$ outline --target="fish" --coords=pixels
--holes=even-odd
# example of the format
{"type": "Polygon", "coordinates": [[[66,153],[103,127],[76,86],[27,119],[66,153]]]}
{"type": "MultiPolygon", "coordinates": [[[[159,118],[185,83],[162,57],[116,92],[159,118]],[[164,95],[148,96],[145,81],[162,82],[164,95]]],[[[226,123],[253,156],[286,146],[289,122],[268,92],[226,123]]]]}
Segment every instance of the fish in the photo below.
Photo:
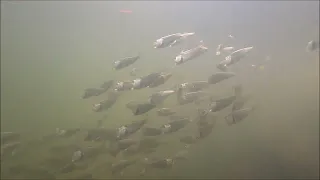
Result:
{"type": "Polygon", "coordinates": [[[148,171],[146,170],[153,169],[164,169],[171,168],[173,165],[175,161],[171,158],[158,159],[154,159],[144,158],[144,162],[146,167],[140,172],[140,175],[146,175],[144,174],[148,171]]]}
{"type": "MultiPolygon", "coordinates": [[[[102,142],[100,145],[96,146],[89,146],[83,149],[83,154],[85,155],[84,158],[88,159],[95,158],[99,157],[99,155],[108,153],[109,152],[109,148],[108,150],[105,145],[106,145],[106,142],[102,142]]],[[[112,144],[114,141],[111,142],[111,143],[112,144]]]]}
{"type": "Polygon", "coordinates": [[[21,134],[20,133],[12,132],[1,132],[1,145],[13,142],[19,141],[21,137],[21,134]]]}
{"type": "Polygon", "coordinates": [[[198,57],[206,52],[207,52],[208,48],[202,45],[200,45],[196,47],[185,51],[183,51],[178,55],[176,56],[174,61],[175,63],[175,65],[180,65],[186,63],[186,62],[194,59],[198,57]]]}
{"type": "Polygon", "coordinates": [[[82,99],[87,99],[94,96],[98,96],[106,92],[107,90],[108,89],[100,88],[89,88],[85,89],[85,91],[82,97],[82,99]]]}
{"type": "Polygon", "coordinates": [[[142,138],[139,142],[139,144],[140,148],[145,149],[147,149],[152,148],[152,149],[156,148],[161,144],[162,144],[164,143],[160,141],[155,138],[151,137],[146,137],[142,138]]]}
{"type": "Polygon", "coordinates": [[[191,33],[178,33],[172,34],[162,37],[158,39],[153,43],[155,49],[156,48],[161,48],[172,47],[176,45],[186,38],[194,35],[195,33],[193,32],[191,33]]]}
{"type": "Polygon", "coordinates": [[[144,162],[145,166],[140,173],[141,176],[145,175],[147,171],[147,170],[154,169],[165,169],[172,168],[173,164],[174,166],[175,160],[171,158],[155,159],[157,158],[144,158],[144,162]]]}
{"type": "Polygon", "coordinates": [[[72,156],[71,161],[73,163],[79,161],[83,158],[84,154],[81,150],[78,150],[74,152],[72,156]]]}
{"type": "Polygon", "coordinates": [[[163,134],[167,134],[176,132],[181,129],[185,127],[188,123],[192,121],[193,120],[182,119],[184,120],[179,120],[170,122],[161,126],[161,127],[163,134]]]}
{"type": "Polygon", "coordinates": [[[179,116],[171,115],[169,118],[170,121],[174,121],[185,120],[190,120],[190,118],[186,116],[179,116]]]}
{"type": "Polygon", "coordinates": [[[129,155],[131,155],[139,153],[144,153],[146,154],[154,152],[159,145],[164,143],[159,141],[155,138],[151,137],[145,137],[141,139],[140,140],[138,144],[135,144],[124,150],[124,154],[129,155]]]}
{"type": "Polygon", "coordinates": [[[221,50],[223,46],[223,44],[219,44],[216,50],[216,54],[218,57],[221,53],[221,50]]]}
{"type": "Polygon", "coordinates": [[[226,80],[230,78],[235,76],[236,74],[232,72],[217,72],[215,73],[208,78],[208,83],[211,84],[216,84],[224,80],[226,80]]]}
{"type": "Polygon", "coordinates": [[[185,149],[180,151],[179,151],[175,154],[174,154],[172,158],[174,161],[181,160],[187,160],[187,155],[188,157],[189,151],[185,149]]]}
{"type": "Polygon", "coordinates": [[[68,173],[74,171],[76,168],[76,164],[72,163],[69,163],[67,164],[61,168],[60,168],[58,172],[62,174],[64,173],[68,173]]]}
{"type": "Polygon", "coordinates": [[[249,108],[244,108],[237,110],[233,111],[228,115],[225,117],[225,119],[228,125],[232,125],[238,123],[247,117],[250,113],[256,109],[256,107],[251,107],[249,108]]]}
{"type": "Polygon", "coordinates": [[[319,51],[319,40],[318,42],[314,40],[312,40],[308,42],[306,47],[306,51],[308,52],[319,51]]]}
{"type": "Polygon", "coordinates": [[[82,173],[84,174],[74,177],[76,178],[70,178],[73,179],[84,179],[89,180],[93,179],[93,175],[90,173],[82,173]]]}
{"type": "Polygon", "coordinates": [[[138,161],[136,160],[120,160],[120,161],[116,163],[112,163],[111,167],[111,171],[113,175],[117,173],[123,174],[123,170],[129,166],[134,164],[138,161]]]}
{"type": "Polygon", "coordinates": [[[247,47],[245,48],[239,49],[233,52],[229,55],[222,61],[217,65],[217,68],[223,71],[226,71],[227,67],[238,62],[242,59],[247,56],[248,52],[249,52],[253,49],[252,45],[251,47],[247,47]]]}
{"type": "Polygon", "coordinates": [[[202,92],[204,91],[199,91],[183,93],[183,89],[180,87],[177,92],[177,101],[179,105],[184,105],[190,103],[192,103],[199,99],[201,97],[206,95],[208,93],[202,92]]]}
{"type": "Polygon", "coordinates": [[[207,137],[209,135],[210,135],[213,130],[214,124],[215,123],[209,123],[208,121],[207,125],[203,126],[200,126],[198,127],[199,135],[197,138],[198,139],[203,139],[207,137]]]}
{"type": "Polygon", "coordinates": [[[234,86],[234,89],[236,98],[234,102],[233,103],[232,107],[232,111],[238,110],[243,108],[244,104],[249,100],[251,99],[251,95],[243,95],[242,91],[243,91],[242,85],[238,85],[234,86]]]}
{"type": "Polygon", "coordinates": [[[140,55],[138,55],[136,56],[128,57],[114,62],[113,66],[115,70],[119,70],[129,66],[136,62],[139,58],[140,60],[140,55]]]}
{"type": "Polygon", "coordinates": [[[157,136],[163,134],[163,132],[161,128],[147,127],[145,129],[144,127],[142,134],[145,136],[157,136]]]}
{"type": "Polygon", "coordinates": [[[209,85],[208,81],[197,81],[193,82],[188,82],[180,84],[180,88],[181,87],[186,90],[190,92],[200,91],[204,89],[209,87],[209,85]]]}
{"type": "Polygon", "coordinates": [[[252,97],[249,93],[248,95],[244,95],[236,98],[237,99],[233,102],[232,111],[238,110],[243,108],[246,102],[252,98],[252,97]]]}
{"type": "Polygon", "coordinates": [[[144,114],[155,108],[156,106],[155,104],[148,102],[144,103],[141,103],[137,105],[135,109],[132,109],[133,116],[134,114],[135,116],[138,115],[144,114]]]}
{"type": "Polygon", "coordinates": [[[209,116],[209,114],[207,110],[199,109],[198,110],[199,117],[197,123],[198,131],[198,135],[193,138],[196,140],[198,140],[203,139],[209,135],[213,130],[213,128],[216,122],[216,117],[214,116],[209,116]]]}
{"type": "Polygon", "coordinates": [[[222,52],[231,53],[234,49],[234,47],[228,46],[230,47],[226,47],[222,44],[219,44],[216,50],[216,54],[217,56],[221,55],[221,50],[222,52]]]}
{"type": "Polygon", "coordinates": [[[118,92],[120,91],[124,91],[131,90],[133,87],[133,82],[131,81],[120,81],[122,82],[118,82],[116,83],[114,91],[118,92]]]}
{"type": "Polygon", "coordinates": [[[153,81],[148,87],[150,88],[154,88],[159,86],[163,84],[167,81],[172,77],[172,73],[165,73],[167,74],[161,73],[158,77],[158,78],[153,81]]]}
{"type": "Polygon", "coordinates": [[[122,139],[112,144],[111,145],[109,152],[113,157],[117,156],[117,154],[133,145],[138,143],[138,141],[133,139],[122,139]]]}
{"type": "Polygon", "coordinates": [[[109,129],[103,128],[95,128],[93,129],[89,129],[86,136],[85,135],[84,141],[115,141],[117,139],[118,129],[108,128],[109,129]]]}
{"type": "Polygon", "coordinates": [[[178,96],[178,104],[181,105],[182,105],[195,102],[201,97],[206,95],[206,93],[202,91],[197,91],[193,92],[189,92],[182,95],[178,96]]]}
{"type": "Polygon", "coordinates": [[[234,95],[232,96],[231,96],[219,99],[212,102],[211,103],[209,106],[210,112],[216,112],[221,110],[229,106],[236,100],[236,96],[234,95]]]}
{"type": "Polygon", "coordinates": [[[180,141],[181,142],[188,145],[193,144],[197,142],[197,137],[193,136],[189,136],[191,135],[182,137],[179,139],[180,141]]]}
{"type": "Polygon", "coordinates": [[[106,90],[110,89],[113,85],[114,81],[112,80],[107,80],[109,81],[105,81],[100,87],[101,88],[105,90],[106,90]]]}
{"type": "Polygon", "coordinates": [[[1,160],[6,156],[10,154],[12,157],[15,153],[16,149],[20,147],[21,146],[21,142],[12,142],[8,143],[1,145],[1,160]]]}
{"type": "Polygon", "coordinates": [[[63,129],[57,128],[56,128],[56,135],[62,137],[70,137],[74,135],[81,130],[80,129],[80,128],[63,129]]]}
{"type": "Polygon", "coordinates": [[[160,91],[152,94],[149,98],[149,103],[153,104],[155,105],[160,104],[167,98],[171,95],[175,93],[175,91],[173,90],[166,90],[164,91],[160,91]]]}
{"type": "Polygon", "coordinates": [[[144,76],[141,77],[133,80],[133,87],[130,89],[140,89],[148,87],[158,79],[162,74],[161,72],[155,72],[157,73],[152,73],[148,75],[144,76]]]}
{"type": "Polygon", "coordinates": [[[198,109],[198,118],[197,116],[196,121],[198,126],[203,126],[207,125],[207,118],[209,114],[210,110],[209,111],[207,110],[202,109],[198,109]]]}
{"type": "Polygon", "coordinates": [[[136,76],[137,70],[137,68],[132,68],[131,72],[130,70],[130,75],[132,76],[136,76]]]}
{"type": "Polygon", "coordinates": [[[157,115],[160,116],[169,116],[174,114],[177,112],[170,110],[172,109],[166,108],[162,108],[157,110],[157,115]]]}
{"type": "Polygon", "coordinates": [[[106,120],[108,116],[106,115],[105,114],[102,118],[97,120],[97,128],[104,128],[103,124],[105,120],[106,120]]]}
{"type": "Polygon", "coordinates": [[[146,119],[141,119],[143,120],[133,121],[132,123],[124,125],[118,128],[117,129],[117,138],[118,140],[126,138],[131,135],[138,131],[139,130],[146,124],[148,120],[146,119]]]}
{"type": "Polygon", "coordinates": [[[110,92],[107,100],[104,100],[99,103],[95,104],[94,103],[92,110],[95,112],[100,112],[105,111],[112,107],[116,102],[118,98],[119,94],[115,93],[117,92],[111,92],[113,93],[110,92]]]}
{"type": "Polygon", "coordinates": [[[72,154],[71,159],[71,161],[58,170],[56,173],[68,173],[73,171],[77,169],[78,170],[83,170],[88,168],[88,164],[86,160],[98,157],[100,154],[109,152],[108,151],[105,147],[105,143],[104,141],[101,145],[97,146],[90,146],[83,148],[81,148],[77,147],[77,151],[76,149],[72,154]]]}
{"type": "MultiPolygon", "coordinates": [[[[20,165],[12,166],[9,169],[9,171],[10,177],[3,178],[6,179],[44,179],[48,180],[57,179],[54,173],[50,172],[49,170],[42,167],[36,166],[30,166],[22,164],[18,164],[20,165]]],[[[1,177],[3,177],[6,172],[1,171],[1,177]]]]}

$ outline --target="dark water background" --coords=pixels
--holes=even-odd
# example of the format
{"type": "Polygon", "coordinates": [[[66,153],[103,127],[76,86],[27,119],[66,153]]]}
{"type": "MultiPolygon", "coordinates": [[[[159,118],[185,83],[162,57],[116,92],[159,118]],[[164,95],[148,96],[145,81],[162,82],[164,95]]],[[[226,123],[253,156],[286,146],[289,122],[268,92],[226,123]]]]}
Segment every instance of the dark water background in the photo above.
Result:
{"type": "MultiPolygon", "coordinates": [[[[194,2],[111,2],[68,1],[54,2],[27,1],[1,2],[1,131],[13,131],[20,132],[32,137],[54,132],[56,127],[68,128],[73,127],[93,127],[104,114],[91,112],[91,105],[105,98],[106,94],[85,101],[80,98],[85,88],[98,86],[102,82],[109,79],[122,80],[133,79],[129,75],[130,68],[115,73],[110,66],[115,60],[141,52],[142,58],[133,66],[140,69],[139,76],[172,66],[175,55],[181,51],[181,46],[169,49],[154,50],[152,46],[153,41],[159,37],[177,32],[197,32],[190,47],[202,39],[210,51],[196,61],[190,62],[174,70],[174,75],[166,84],[156,90],[170,88],[174,84],[189,80],[203,80],[216,71],[215,64],[222,59],[214,55],[217,45],[225,41],[229,33],[237,37],[233,43],[234,47],[254,46],[255,51],[242,63],[234,67],[237,77],[230,81],[212,88],[212,92],[218,96],[229,92],[232,83],[243,83],[246,91],[252,93],[259,104],[259,109],[245,121],[236,126],[228,127],[221,118],[218,122],[212,135],[191,149],[189,160],[176,166],[169,172],[163,171],[155,172],[153,177],[223,178],[319,178],[319,57],[317,53],[309,54],[305,52],[306,43],[313,39],[319,39],[319,1],[291,1],[267,2],[262,1],[194,2]],[[263,60],[265,70],[253,71],[249,65],[263,60]],[[130,14],[120,13],[119,9],[129,9],[134,12],[130,14]],[[270,61],[264,62],[266,55],[272,56],[270,61]]],[[[141,118],[133,116],[123,105],[129,101],[145,99],[153,90],[144,90],[125,93],[114,106],[107,112],[108,118],[104,125],[108,127],[118,126],[141,118]]],[[[111,178],[94,168],[88,168],[98,178],[111,178]]],[[[189,113],[195,106],[177,107],[181,113],[189,113]]],[[[156,114],[152,111],[148,116],[158,124],[156,114]]],[[[173,106],[174,102],[168,99],[167,106],[173,106]]],[[[30,155],[25,160],[34,164],[30,155]]]]}

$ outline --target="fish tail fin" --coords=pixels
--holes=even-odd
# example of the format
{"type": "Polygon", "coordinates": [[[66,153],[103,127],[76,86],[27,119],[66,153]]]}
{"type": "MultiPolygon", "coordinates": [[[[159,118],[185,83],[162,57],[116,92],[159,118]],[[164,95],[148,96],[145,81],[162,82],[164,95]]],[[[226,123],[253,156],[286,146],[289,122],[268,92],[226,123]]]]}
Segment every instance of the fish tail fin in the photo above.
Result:
{"type": "Polygon", "coordinates": [[[183,91],[182,87],[178,87],[177,94],[177,100],[179,103],[183,101],[182,95],[183,97],[183,91]]]}
{"type": "Polygon", "coordinates": [[[242,84],[238,84],[234,86],[233,87],[236,98],[238,98],[242,96],[243,88],[242,89],[242,84]]]}
{"type": "Polygon", "coordinates": [[[225,116],[226,123],[230,126],[234,124],[235,124],[234,118],[232,113],[228,114],[230,115],[225,116]]]}
{"type": "Polygon", "coordinates": [[[141,53],[140,50],[137,54],[137,59],[141,58],[141,53]]]}
{"type": "Polygon", "coordinates": [[[256,103],[256,105],[255,103],[252,107],[252,111],[253,111],[260,108],[260,105],[256,103]]]}
{"type": "Polygon", "coordinates": [[[119,152],[119,150],[114,150],[110,149],[109,152],[110,155],[114,157],[116,157],[119,152]]]}

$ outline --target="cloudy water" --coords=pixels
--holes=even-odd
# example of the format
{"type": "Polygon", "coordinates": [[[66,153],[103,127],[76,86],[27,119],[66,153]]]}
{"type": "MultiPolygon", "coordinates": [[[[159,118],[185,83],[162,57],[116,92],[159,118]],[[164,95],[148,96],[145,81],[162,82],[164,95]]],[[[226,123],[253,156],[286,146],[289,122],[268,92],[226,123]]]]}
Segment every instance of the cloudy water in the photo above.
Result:
{"type": "Polygon", "coordinates": [[[315,40],[319,45],[319,2],[313,1],[245,2],[241,1],[219,2],[164,1],[146,2],[115,2],[91,1],[39,2],[1,1],[1,177],[9,178],[80,178],[86,175],[96,178],[132,177],[175,178],[319,178],[319,49],[310,52],[306,51],[308,41],[315,40]],[[159,127],[170,122],[169,117],[158,116],[157,108],[169,108],[176,112],[175,116],[182,116],[194,119],[198,116],[198,108],[208,108],[210,100],[182,105],[178,104],[176,94],[170,95],[162,102],[147,112],[136,116],[126,105],[130,102],[146,102],[151,94],[165,90],[177,90],[177,85],[187,82],[207,81],[209,76],[222,70],[216,66],[232,52],[223,52],[218,57],[215,52],[219,44],[235,47],[233,51],[252,46],[252,50],[238,62],[228,65],[227,71],[234,72],[235,76],[203,89],[213,100],[233,95],[233,86],[240,83],[244,93],[252,96],[243,108],[257,107],[243,120],[229,127],[224,117],[231,113],[231,105],[219,111],[208,113],[215,116],[215,123],[211,133],[206,138],[200,138],[186,149],[185,144],[180,142],[179,138],[189,135],[198,136],[200,130],[210,127],[210,123],[200,129],[193,120],[176,132],[158,135],[153,138],[162,142],[151,153],[141,152],[131,155],[125,155],[129,150],[122,151],[115,157],[108,152],[113,146],[107,139],[107,143],[84,141],[89,129],[112,129],[144,119],[148,119],[147,124],[127,137],[140,141],[144,136],[142,132],[145,127],[159,127]],[[135,79],[155,72],[161,72],[173,74],[162,84],[153,88],[143,88],[118,92],[114,102],[110,107],[99,112],[94,112],[92,105],[111,98],[117,82],[128,81],[129,85],[135,79]],[[172,166],[167,168],[147,168],[146,173],[140,174],[143,169],[150,166],[142,160],[146,157],[168,158],[183,150],[189,151],[186,160],[176,160],[172,166]],[[180,65],[175,65],[175,58],[183,50],[195,48],[200,44],[208,48],[203,54],[180,65]],[[181,43],[162,48],[154,48],[154,43],[157,39],[175,33],[187,33],[195,32],[192,36],[178,39],[181,43]],[[113,79],[112,87],[95,96],[87,98],[81,98],[87,88],[95,88],[101,91],[100,84],[113,79]],[[114,62],[128,57],[140,55],[138,60],[119,70],[114,70],[114,62]],[[112,163],[117,163],[123,160],[138,160],[117,173],[112,173],[112,163]],[[84,158],[79,158],[79,162],[72,162],[73,153],[80,149],[84,152],[84,158]],[[56,128],[63,130],[80,129],[69,137],[62,136],[56,128]],[[4,132],[13,132],[21,136],[5,141],[4,132]],[[67,166],[75,168],[65,173],[61,170],[67,166]],[[130,73],[133,68],[137,68],[135,77],[130,73]],[[92,153],[92,147],[99,149],[92,153]]]}

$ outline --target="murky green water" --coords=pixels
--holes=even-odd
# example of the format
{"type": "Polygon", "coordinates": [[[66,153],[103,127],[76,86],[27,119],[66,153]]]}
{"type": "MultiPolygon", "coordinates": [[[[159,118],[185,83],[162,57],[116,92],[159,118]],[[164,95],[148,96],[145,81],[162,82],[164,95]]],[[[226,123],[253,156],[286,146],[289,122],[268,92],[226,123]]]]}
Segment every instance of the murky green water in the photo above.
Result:
{"type": "MultiPolygon", "coordinates": [[[[214,67],[221,59],[215,56],[215,49],[230,34],[235,35],[234,47],[253,45],[256,49],[245,62],[237,64],[233,69],[237,77],[227,82],[212,86],[210,90],[214,96],[219,97],[231,92],[230,87],[235,83],[242,83],[245,91],[254,95],[254,102],[259,102],[259,109],[243,122],[231,127],[227,126],[223,118],[230,109],[217,113],[219,119],[211,136],[191,148],[188,161],[176,164],[170,171],[153,171],[146,177],[223,178],[319,178],[319,57],[317,53],[309,54],[305,53],[305,45],[309,40],[319,38],[319,2],[146,2],[1,2],[1,131],[21,132],[26,140],[55,132],[55,128],[70,128],[75,127],[88,128],[95,127],[98,119],[106,115],[105,127],[117,127],[122,124],[141,119],[146,116],[133,117],[131,113],[124,105],[130,101],[145,100],[153,91],[164,90],[184,81],[202,80],[218,70],[214,67]],[[173,70],[173,76],[166,84],[154,89],[145,89],[123,93],[115,105],[105,113],[95,113],[91,111],[92,104],[107,98],[107,93],[86,100],[80,99],[85,88],[98,86],[104,81],[112,79],[117,81],[134,79],[129,74],[132,67],[139,68],[138,76],[172,67],[174,57],[185,47],[191,47],[202,39],[210,51],[198,59],[173,70]],[[152,44],[155,39],[173,32],[197,32],[190,44],[164,49],[153,49],[152,44]],[[113,71],[111,65],[113,61],[140,53],[142,58],[132,66],[117,72],[113,71]],[[269,55],[273,58],[265,64],[265,70],[255,71],[248,68],[250,64],[262,59],[269,55]],[[129,9],[134,12],[128,14],[120,13],[119,9],[129,9]]],[[[43,167],[43,160],[56,156],[66,156],[49,151],[49,147],[72,144],[88,145],[82,141],[82,135],[43,146],[35,149],[31,147],[10,160],[2,162],[2,171],[5,172],[7,167],[22,164],[36,168],[43,167]]],[[[117,160],[105,154],[89,163],[87,167],[64,176],[71,177],[87,172],[98,178],[112,178],[108,169],[110,163],[117,160]]],[[[178,143],[179,136],[193,132],[191,126],[174,135],[159,138],[169,144],[161,146],[157,152],[158,156],[167,156],[181,149],[183,145],[178,143]]],[[[197,111],[195,105],[177,106],[174,97],[165,101],[164,106],[174,108],[178,113],[194,117],[197,111]]],[[[157,117],[155,112],[151,111],[148,115],[150,125],[160,125],[167,119],[157,117]]],[[[137,177],[142,167],[138,165],[128,168],[123,177],[137,177]]]]}

